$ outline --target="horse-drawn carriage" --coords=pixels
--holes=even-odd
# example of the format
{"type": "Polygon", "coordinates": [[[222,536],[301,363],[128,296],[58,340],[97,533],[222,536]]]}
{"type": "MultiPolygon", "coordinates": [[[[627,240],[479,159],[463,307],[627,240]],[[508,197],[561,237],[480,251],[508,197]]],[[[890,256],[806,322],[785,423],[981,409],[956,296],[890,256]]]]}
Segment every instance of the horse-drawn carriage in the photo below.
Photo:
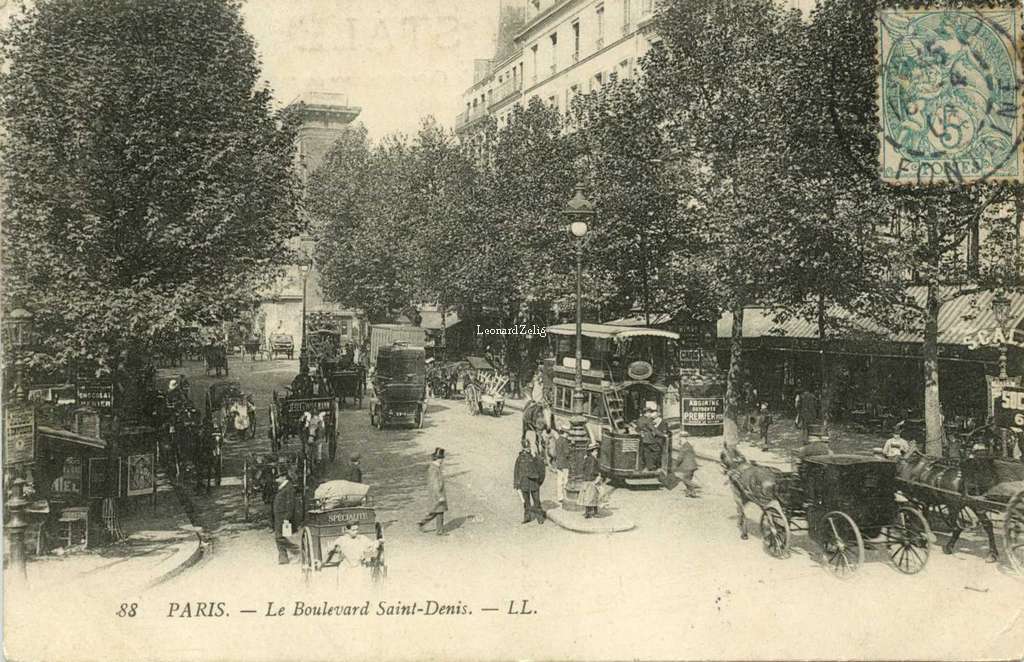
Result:
{"type": "Polygon", "coordinates": [[[938,516],[943,524],[951,530],[951,537],[944,547],[946,554],[952,554],[963,531],[980,526],[985,531],[990,550],[989,557],[994,561],[998,556],[992,516],[1003,518],[1003,535],[1006,553],[1016,571],[1024,576],[1024,464],[983,453],[961,458],[940,458],[915,453],[899,462],[899,470],[896,481],[901,492],[925,513],[938,516]]]}
{"type": "Polygon", "coordinates": [[[422,427],[425,413],[425,350],[419,347],[411,347],[404,343],[394,343],[393,345],[382,347],[378,350],[369,403],[371,425],[381,429],[390,421],[396,419],[413,422],[417,428],[422,427]]]}
{"type": "MultiPolygon", "coordinates": [[[[328,444],[329,457],[333,460],[336,452],[338,411],[337,400],[332,397],[297,398],[290,395],[279,395],[275,389],[270,410],[270,434],[272,450],[277,451],[293,436],[298,437],[303,445],[307,443],[310,435],[315,436],[322,435],[321,441],[325,440],[328,444]],[[311,427],[312,420],[320,416],[323,426],[311,427]]],[[[318,457],[317,462],[324,458],[318,457]]]]}
{"type": "Polygon", "coordinates": [[[272,334],[269,339],[269,348],[270,358],[273,359],[280,357],[285,357],[290,360],[293,358],[294,350],[294,341],[291,335],[285,334],[272,334]]]}
{"type": "Polygon", "coordinates": [[[764,548],[772,557],[783,558],[789,555],[791,532],[805,530],[821,549],[819,559],[822,565],[835,576],[844,578],[852,575],[864,562],[866,548],[877,546],[885,549],[888,559],[899,572],[912,574],[922,570],[928,560],[931,532],[923,513],[898,501],[897,465],[889,460],[867,456],[849,455],[823,455],[804,458],[795,473],[749,463],[736,449],[727,449],[721,453],[737,503],[741,536],[746,539],[746,520],[743,508],[745,503],[754,502],[761,508],[760,529],[764,548]]]}
{"type": "Polygon", "coordinates": [[[464,390],[465,399],[468,411],[473,415],[481,414],[487,411],[496,417],[501,415],[504,405],[503,390],[509,379],[500,375],[492,366],[487,369],[478,369],[479,362],[486,362],[486,360],[469,356],[468,360],[473,367],[470,379],[464,390]]]}
{"type": "Polygon", "coordinates": [[[214,370],[217,377],[221,376],[222,370],[224,376],[228,376],[229,372],[227,356],[227,350],[224,344],[212,342],[204,346],[203,351],[205,362],[205,370],[207,375],[214,370]]]}
{"type": "Polygon", "coordinates": [[[261,357],[263,353],[262,351],[263,343],[261,337],[255,334],[247,337],[242,343],[243,353],[243,358],[247,356],[251,357],[254,361],[261,357]]]}
{"type": "Polygon", "coordinates": [[[325,555],[325,544],[346,534],[352,524],[356,525],[359,536],[374,536],[368,545],[366,540],[356,541],[356,552],[360,559],[346,559],[349,567],[365,567],[374,583],[387,577],[387,568],[382,539],[382,528],[377,519],[372,500],[367,494],[368,486],[339,481],[330,481],[318,487],[311,509],[306,511],[300,539],[300,550],[301,566],[304,578],[308,582],[313,573],[332,567],[339,567],[345,562],[337,558],[329,549],[325,555]]]}
{"type": "Polygon", "coordinates": [[[251,394],[246,394],[242,392],[240,383],[236,381],[215,383],[209,386],[206,395],[206,412],[211,418],[215,427],[224,433],[233,432],[237,437],[254,439],[256,435],[256,409],[251,394]]]}
{"type": "Polygon", "coordinates": [[[276,489],[276,478],[283,471],[288,471],[296,477],[296,484],[300,491],[303,508],[306,501],[306,490],[308,482],[309,469],[302,452],[295,450],[285,450],[272,453],[250,453],[244,458],[241,487],[243,494],[243,516],[245,521],[249,521],[252,511],[261,503],[267,509],[272,502],[276,489]]]}
{"type": "Polygon", "coordinates": [[[349,397],[361,409],[365,383],[365,372],[362,367],[356,364],[352,353],[344,350],[342,346],[342,337],[340,333],[331,329],[321,329],[309,335],[309,353],[310,359],[316,367],[318,378],[325,392],[338,398],[340,404],[344,404],[349,397]]]}

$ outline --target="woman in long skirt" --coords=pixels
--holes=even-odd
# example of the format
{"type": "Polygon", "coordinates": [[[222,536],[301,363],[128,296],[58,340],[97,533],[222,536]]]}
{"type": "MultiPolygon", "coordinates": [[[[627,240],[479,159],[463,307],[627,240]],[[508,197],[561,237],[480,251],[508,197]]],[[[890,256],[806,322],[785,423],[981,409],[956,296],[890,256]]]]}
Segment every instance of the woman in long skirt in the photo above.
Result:
{"type": "Polygon", "coordinates": [[[584,518],[591,518],[596,516],[600,499],[599,488],[602,482],[599,470],[597,458],[598,445],[595,441],[588,446],[587,455],[583,461],[581,469],[581,480],[583,484],[576,503],[585,508],[584,518]]]}

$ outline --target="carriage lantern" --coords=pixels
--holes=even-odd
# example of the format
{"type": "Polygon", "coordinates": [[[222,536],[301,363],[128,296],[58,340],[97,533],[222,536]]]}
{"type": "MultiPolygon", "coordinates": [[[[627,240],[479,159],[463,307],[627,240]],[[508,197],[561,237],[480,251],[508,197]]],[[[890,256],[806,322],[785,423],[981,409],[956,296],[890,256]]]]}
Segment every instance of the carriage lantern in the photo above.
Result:
{"type": "Polygon", "coordinates": [[[576,469],[580,464],[590,440],[585,424],[583,409],[585,397],[582,386],[582,254],[584,241],[596,212],[594,204],[584,196],[582,184],[577,184],[574,195],[568,202],[563,212],[568,220],[567,230],[575,242],[576,264],[576,326],[575,375],[570,436],[573,446],[573,462],[571,462],[570,479],[575,478],[576,469]]]}
{"type": "MultiPolygon", "coordinates": [[[[1010,312],[1011,302],[1002,289],[999,289],[995,295],[991,303],[992,311],[1001,332],[1004,334],[1008,333],[1006,327],[1010,317],[1010,312]]],[[[999,379],[1004,380],[1008,379],[1007,370],[1007,346],[1005,338],[1000,344],[999,371],[999,379]]]]}

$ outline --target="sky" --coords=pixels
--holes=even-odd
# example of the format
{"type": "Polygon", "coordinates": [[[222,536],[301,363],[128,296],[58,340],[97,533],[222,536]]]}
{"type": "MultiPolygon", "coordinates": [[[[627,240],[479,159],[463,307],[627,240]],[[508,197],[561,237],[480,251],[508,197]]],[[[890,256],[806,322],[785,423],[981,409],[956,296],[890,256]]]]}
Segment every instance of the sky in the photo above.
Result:
{"type": "Polygon", "coordinates": [[[285,105],[307,90],[348,95],[348,104],[363,108],[358,120],[365,125],[375,140],[395,131],[415,133],[423,116],[433,114],[442,125],[451,126],[461,107],[461,93],[472,83],[473,59],[488,59],[493,53],[500,0],[246,0],[242,10],[248,31],[254,36],[263,65],[263,75],[273,89],[278,102],[285,105]]]}

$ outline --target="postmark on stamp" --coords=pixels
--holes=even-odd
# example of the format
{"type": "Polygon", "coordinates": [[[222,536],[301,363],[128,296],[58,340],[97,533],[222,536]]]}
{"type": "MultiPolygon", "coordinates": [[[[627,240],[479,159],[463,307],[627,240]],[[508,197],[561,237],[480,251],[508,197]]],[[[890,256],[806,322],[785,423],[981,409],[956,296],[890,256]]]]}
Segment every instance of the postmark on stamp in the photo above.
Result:
{"type": "Polygon", "coordinates": [[[886,183],[910,185],[970,184],[975,182],[1021,180],[1024,169],[1022,150],[1024,123],[1021,104],[1022,73],[1019,40],[1021,21],[1018,3],[1013,2],[1004,7],[912,9],[893,7],[879,10],[879,49],[880,177],[886,183]]]}

